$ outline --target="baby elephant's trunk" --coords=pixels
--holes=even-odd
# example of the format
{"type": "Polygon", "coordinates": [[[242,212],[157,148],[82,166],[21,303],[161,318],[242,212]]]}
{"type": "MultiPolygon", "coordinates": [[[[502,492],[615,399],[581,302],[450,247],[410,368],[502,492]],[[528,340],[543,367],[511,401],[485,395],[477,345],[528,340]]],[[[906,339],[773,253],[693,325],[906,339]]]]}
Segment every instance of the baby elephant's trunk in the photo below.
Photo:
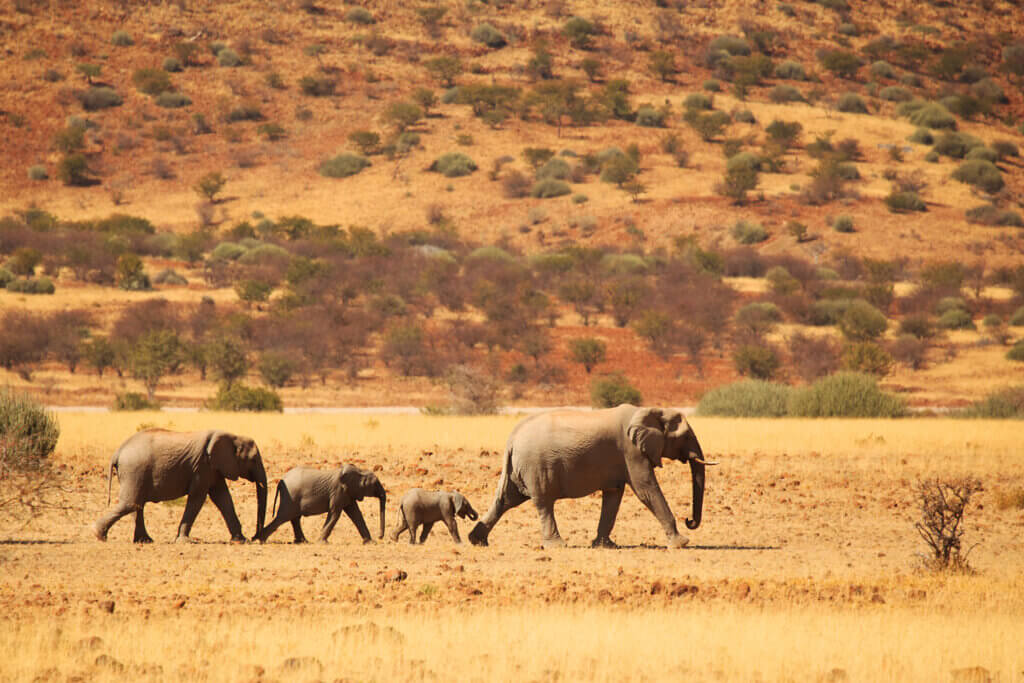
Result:
{"type": "Polygon", "coordinates": [[[386,496],[386,492],[382,484],[378,482],[375,494],[379,499],[379,506],[380,528],[379,538],[383,539],[385,532],[385,518],[386,496]]]}

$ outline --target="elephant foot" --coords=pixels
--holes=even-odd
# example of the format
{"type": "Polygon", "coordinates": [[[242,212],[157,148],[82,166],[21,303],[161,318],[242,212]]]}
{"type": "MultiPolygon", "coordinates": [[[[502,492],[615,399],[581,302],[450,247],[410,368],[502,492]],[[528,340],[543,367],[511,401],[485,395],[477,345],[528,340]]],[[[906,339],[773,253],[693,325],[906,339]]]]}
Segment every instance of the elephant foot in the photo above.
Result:
{"type": "Polygon", "coordinates": [[[232,536],[230,543],[235,544],[244,544],[248,543],[248,539],[242,535],[232,536]]]}
{"type": "Polygon", "coordinates": [[[105,542],[107,539],[107,534],[99,527],[98,523],[94,523],[89,527],[92,532],[99,541],[105,542]]]}
{"type": "Polygon", "coordinates": [[[543,546],[545,549],[549,549],[566,548],[566,543],[561,537],[555,537],[557,538],[545,539],[543,542],[543,546]]]}
{"type": "Polygon", "coordinates": [[[375,544],[375,541],[371,538],[367,538],[362,540],[363,544],[364,545],[368,545],[375,544]]]}
{"type": "Polygon", "coordinates": [[[297,544],[296,545],[308,543],[307,539],[303,538],[297,538],[293,540],[293,544],[297,544]]]}
{"type": "Polygon", "coordinates": [[[175,543],[184,544],[193,544],[197,542],[190,537],[185,535],[180,535],[175,538],[175,543]]]}
{"type": "Polygon", "coordinates": [[[477,524],[468,536],[468,539],[472,545],[479,546],[488,546],[488,537],[489,531],[485,525],[482,522],[477,524]]]}
{"type": "Polygon", "coordinates": [[[669,548],[676,548],[676,549],[685,547],[689,544],[689,539],[685,536],[680,535],[673,538],[669,539],[668,544],[669,548]]]}
{"type": "Polygon", "coordinates": [[[591,546],[593,548],[600,548],[617,549],[620,547],[608,537],[598,537],[593,540],[591,546]]]}
{"type": "Polygon", "coordinates": [[[147,535],[143,536],[137,536],[133,538],[133,543],[144,544],[150,544],[154,543],[154,539],[147,535]]]}

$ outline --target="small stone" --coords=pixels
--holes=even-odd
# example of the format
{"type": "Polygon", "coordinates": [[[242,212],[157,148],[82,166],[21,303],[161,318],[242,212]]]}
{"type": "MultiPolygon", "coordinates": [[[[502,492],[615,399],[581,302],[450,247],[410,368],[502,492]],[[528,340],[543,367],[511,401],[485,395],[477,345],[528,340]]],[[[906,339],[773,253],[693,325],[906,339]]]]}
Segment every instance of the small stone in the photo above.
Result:
{"type": "Polygon", "coordinates": [[[101,610],[107,613],[113,613],[115,608],[115,602],[111,600],[99,602],[99,606],[101,610]]]}
{"type": "Polygon", "coordinates": [[[394,569],[385,573],[384,577],[386,581],[393,582],[399,582],[403,581],[408,578],[408,574],[404,570],[398,569],[394,569]]]}
{"type": "Polygon", "coordinates": [[[183,598],[178,600],[173,603],[173,608],[176,609],[182,609],[185,605],[187,600],[183,598]]]}

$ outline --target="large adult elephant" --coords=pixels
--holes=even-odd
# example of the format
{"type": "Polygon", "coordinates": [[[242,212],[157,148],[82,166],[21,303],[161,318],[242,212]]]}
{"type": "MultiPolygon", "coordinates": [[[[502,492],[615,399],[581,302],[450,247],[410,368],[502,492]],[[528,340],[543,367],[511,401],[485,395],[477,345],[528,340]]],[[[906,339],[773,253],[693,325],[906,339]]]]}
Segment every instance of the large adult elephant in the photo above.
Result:
{"type": "Polygon", "coordinates": [[[160,429],[149,429],[137,433],[125,441],[112,456],[108,472],[108,506],[110,501],[110,487],[112,474],[116,469],[120,483],[119,503],[101,516],[92,527],[98,540],[105,541],[110,527],[120,518],[130,513],[135,512],[134,543],[149,543],[153,540],[146,531],[143,512],[145,503],[165,501],[187,496],[184,513],[178,528],[177,541],[189,541],[190,530],[207,496],[211,499],[223,517],[233,541],[245,541],[226,481],[241,477],[256,484],[257,506],[256,535],[263,531],[267,494],[267,480],[260,452],[252,438],[215,430],[192,432],[177,432],[160,429]]]}
{"type": "Polygon", "coordinates": [[[623,404],[615,408],[595,411],[555,411],[530,417],[517,424],[507,442],[504,464],[494,502],[486,514],[470,533],[469,540],[476,545],[487,545],[489,533],[506,511],[530,499],[539,513],[545,547],[564,546],[553,513],[554,501],[565,498],[578,498],[599,490],[603,493],[601,514],[593,547],[615,547],[610,536],[626,484],[663,525],[670,547],[684,547],[689,540],[678,532],[676,522],[654,475],[654,468],[660,467],[664,458],[688,462],[691,468],[693,496],[693,518],[686,520],[687,529],[696,529],[701,523],[706,464],[700,444],[683,415],[677,410],[623,404]]]}

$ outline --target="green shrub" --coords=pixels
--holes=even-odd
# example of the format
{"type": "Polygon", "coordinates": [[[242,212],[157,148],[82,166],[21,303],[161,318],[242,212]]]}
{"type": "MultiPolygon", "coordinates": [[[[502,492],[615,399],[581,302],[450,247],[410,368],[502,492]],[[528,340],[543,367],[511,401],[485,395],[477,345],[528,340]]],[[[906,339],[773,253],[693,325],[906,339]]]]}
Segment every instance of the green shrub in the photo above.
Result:
{"type": "Polygon", "coordinates": [[[246,252],[246,248],[238,244],[231,242],[222,242],[215,247],[211,252],[209,257],[211,261],[237,260],[246,252]]]}
{"type": "Polygon", "coordinates": [[[719,92],[721,89],[721,85],[719,81],[715,79],[707,79],[702,85],[702,89],[711,92],[719,92]]]}
{"type": "Polygon", "coordinates": [[[363,25],[371,25],[375,23],[375,19],[369,11],[361,7],[354,7],[345,12],[345,20],[351,23],[363,25]]]}
{"type": "Polygon", "coordinates": [[[434,161],[429,170],[440,173],[446,177],[459,177],[468,175],[478,169],[477,164],[469,157],[464,154],[457,152],[444,154],[434,161]]]}
{"type": "Polygon", "coordinates": [[[236,67],[242,64],[242,59],[234,50],[225,47],[218,52],[216,56],[218,65],[225,67],[236,67]]]}
{"type": "Polygon", "coordinates": [[[230,110],[226,116],[227,122],[231,123],[243,121],[259,121],[263,119],[262,111],[254,104],[245,104],[230,110]]]}
{"type": "Polygon", "coordinates": [[[165,108],[179,108],[187,106],[192,103],[191,99],[182,93],[170,92],[165,92],[156,97],[155,102],[158,106],[165,108]]]}
{"type": "Polygon", "coordinates": [[[990,194],[994,194],[1000,191],[1005,184],[998,168],[990,162],[981,160],[971,160],[963,162],[953,173],[952,178],[977,187],[990,194]]]}
{"type": "Polygon", "coordinates": [[[969,134],[957,132],[948,132],[939,137],[934,144],[934,150],[941,155],[953,158],[964,158],[973,148],[985,146],[983,141],[969,134]]]}
{"type": "Polygon", "coordinates": [[[749,109],[736,111],[733,116],[734,122],[743,123],[754,124],[757,122],[755,117],[749,109]]]}
{"type": "Polygon", "coordinates": [[[900,417],[906,415],[906,408],[904,400],[880,390],[874,377],[866,374],[846,372],[842,372],[820,379],[809,387],[793,390],[788,405],[789,415],[803,417],[900,417]]]}
{"type": "Polygon", "coordinates": [[[938,153],[932,150],[925,155],[924,160],[929,163],[936,163],[940,161],[940,157],[938,153]]]}
{"type": "Polygon", "coordinates": [[[896,73],[891,64],[883,60],[879,60],[874,62],[873,62],[869,68],[871,75],[875,78],[896,79],[896,73]]]}
{"type": "Polygon", "coordinates": [[[730,157],[726,163],[726,168],[727,172],[731,171],[746,170],[756,171],[760,170],[762,159],[752,152],[740,152],[730,157]]]}
{"type": "Polygon", "coordinates": [[[966,311],[962,309],[951,309],[943,312],[938,321],[938,326],[944,329],[976,329],[970,314],[966,311]]]}
{"type": "Polygon", "coordinates": [[[16,275],[6,268],[0,267],[0,288],[5,288],[11,282],[17,279],[16,275]]]}
{"type": "Polygon", "coordinates": [[[855,93],[848,92],[841,95],[838,100],[836,106],[838,111],[846,113],[868,113],[868,109],[865,103],[861,97],[855,93]]]}
{"type": "Polygon", "coordinates": [[[36,164],[28,168],[28,179],[39,181],[48,179],[48,173],[45,166],[36,164]]]}
{"type": "Polygon", "coordinates": [[[977,146],[970,150],[965,157],[966,160],[980,160],[994,163],[998,160],[998,156],[994,150],[984,146],[977,146]]]}
{"type": "Polygon", "coordinates": [[[763,242],[768,238],[768,234],[764,228],[759,223],[740,220],[731,229],[732,236],[741,244],[753,244],[763,242]]]}
{"type": "Polygon", "coordinates": [[[216,395],[206,403],[206,409],[220,411],[246,411],[259,412],[268,411],[283,412],[283,404],[280,396],[274,390],[258,387],[249,387],[237,381],[229,385],[225,383],[221,384],[216,395]]]}
{"type": "Polygon", "coordinates": [[[777,78],[788,80],[796,80],[803,81],[807,79],[806,71],[801,63],[791,60],[786,60],[775,66],[774,73],[777,78]]]}
{"type": "Polygon", "coordinates": [[[900,86],[889,86],[880,90],[879,95],[880,98],[887,101],[900,102],[908,101],[912,99],[912,93],[908,90],[900,86]]]}
{"type": "Polygon", "coordinates": [[[887,319],[883,313],[863,299],[857,299],[849,303],[838,322],[839,328],[847,338],[853,341],[865,341],[872,340],[880,336],[885,330],[887,326],[887,319]]]}
{"type": "Polygon", "coordinates": [[[798,89],[792,86],[783,84],[778,84],[769,93],[769,98],[775,103],[801,102],[806,101],[798,89]]]}
{"type": "Polygon", "coordinates": [[[60,432],[59,424],[55,415],[28,394],[15,391],[8,387],[2,387],[0,391],[0,472],[6,473],[7,469],[22,471],[42,468],[55,449],[60,432]]]}
{"type": "Polygon", "coordinates": [[[76,96],[86,111],[95,111],[113,107],[120,106],[123,102],[123,98],[114,90],[108,87],[91,87],[86,90],[77,92],[76,96]]]}
{"type": "Polygon", "coordinates": [[[638,108],[636,113],[635,122],[638,125],[644,127],[664,127],[665,124],[666,112],[658,109],[654,107],[645,105],[638,108]]]}
{"type": "Polygon", "coordinates": [[[136,69],[132,76],[132,82],[139,91],[149,95],[158,95],[161,93],[173,90],[173,86],[166,71],[161,69],[149,68],[136,69]]]}
{"type": "Polygon", "coordinates": [[[597,408],[611,408],[623,404],[642,405],[643,397],[639,390],[635,388],[623,374],[617,372],[594,378],[591,383],[590,392],[592,405],[597,408]]]}
{"type": "Polygon", "coordinates": [[[567,20],[563,28],[563,32],[569,39],[573,47],[579,49],[585,49],[589,48],[592,37],[597,33],[597,27],[591,22],[579,16],[574,16],[567,20]]]}
{"type": "Polygon", "coordinates": [[[1016,385],[990,393],[983,399],[959,411],[954,412],[953,416],[957,417],[991,419],[1024,419],[1024,386],[1016,385]]]}
{"type": "Polygon", "coordinates": [[[819,58],[823,67],[843,78],[851,78],[861,66],[862,62],[859,57],[852,53],[839,50],[830,50],[823,53],[819,58]]]}
{"type": "Polygon", "coordinates": [[[177,57],[166,57],[162,64],[163,71],[174,73],[183,71],[183,67],[182,63],[177,57]]]}
{"type": "Polygon", "coordinates": [[[711,97],[700,93],[690,93],[684,100],[683,105],[688,110],[709,110],[713,109],[713,101],[711,97]]]}
{"type": "Polygon", "coordinates": [[[130,34],[122,30],[118,30],[113,33],[111,39],[111,44],[122,47],[126,46],[130,46],[134,44],[134,41],[130,34]]]}
{"type": "Polygon", "coordinates": [[[258,367],[261,376],[267,385],[276,388],[284,387],[298,368],[297,364],[290,354],[272,351],[268,351],[261,356],[258,367]]]}
{"type": "Polygon", "coordinates": [[[1007,140],[997,140],[992,143],[991,146],[996,153],[999,159],[1004,159],[1010,157],[1020,157],[1019,147],[1014,142],[1007,140]]]}
{"type": "Polygon", "coordinates": [[[841,215],[836,217],[832,223],[833,230],[843,233],[852,233],[854,230],[854,223],[852,217],[848,215],[841,215]]]}
{"type": "Polygon", "coordinates": [[[782,417],[788,415],[788,405],[793,389],[787,385],[759,380],[748,379],[714,388],[706,393],[700,400],[697,406],[697,414],[703,416],[744,417],[782,417]]]}
{"type": "Polygon", "coordinates": [[[135,392],[128,392],[115,395],[114,411],[151,411],[160,410],[160,404],[156,401],[150,401],[144,394],[135,392]]]}
{"type": "Polygon", "coordinates": [[[924,201],[914,192],[907,191],[903,192],[892,191],[885,199],[885,202],[891,212],[896,213],[904,213],[918,211],[926,211],[927,207],[924,201]]]}
{"type": "Polygon", "coordinates": [[[1020,340],[1014,344],[1014,345],[1006,354],[1006,358],[1009,360],[1019,362],[1024,362],[1024,340],[1020,340]]]}
{"type": "Polygon", "coordinates": [[[499,48],[504,47],[507,43],[505,36],[491,25],[487,23],[482,23],[473,28],[471,32],[470,37],[475,41],[483,44],[491,48],[499,48]]]}
{"type": "Polygon", "coordinates": [[[549,179],[564,180],[570,177],[571,171],[569,164],[563,158],[553,157],[537,170],[536,175],[536,180],[544,180],[549,179]]]}
{"type": "Polygon", "coordinates": [[[934,143],[935,139],[930,129],[921,127],[916,129],[915,132],[908,137],[909,141],[917,144],[930,145],[934,143]]]}
{"type": "Polygon", "coordinates": [[[1008,100],[1002,88],[997,82],[990,78],[984,78],[971,85],[970,90],[971,95],[980,100],[999,103],[1003,103],[1008,100]]]}
{"type": "Polygon", "coordinates": [[[327,177],[336,178],[342,178],[351,176],[357,174],[372,164],[367,158],[352,154],[344,153],[320,163],[318,170],[320,174],[327,177]]]}
{"type": "Polygon", "coordinates": [[[570,194],[571,190],[570,186],[566,183],[557,179],[549,178],[537,182],[531,187],[530,195],[535,198],[551,198],[570,194]]]}
{"type": "Polygon", "coordinates": [[[1018,326],[1016,327],[1024,326],[1024,306],[1022,306],[1017,309],[1014,312],[1010,317],[1007,323],[1012,326],[1018,326]]]}
{"type": "Polygon", "coordinates": [[[300,90],[306,95],[314,97],[325,97],[333,95],[336,89],[337,83],[335,79],[328,76],[308,75],[301,78],[299,82],[300,90]]]}
{"type": "Polygon", "coordinates": [[[174,285],[183,286],[188,284],[188,280],[173,269],[165,269],[152,278],[153,283],[160,284],[174,285]]]}
{"type": "Polygon", "coordinates": [[[878,344],[867,341],[848,344],[844,347],[841,359],[842,366],[845,370],[865,373],[881,377],[886,375],[891,371],[893,360],[891,354],[878,344]]]}
{"type": "Polygon", "coordinates": [[[6,289],[11,292],[27,294],[55,294],[55,285],[49,278],[43,277],[38,278],[21,278],[15,279],[7,283],[6,289]]]}
{"type": "Polygon", "coordinates": [[[1024,227],[1024,219],[1019,212],[1011,210],[1002,210],[992,204],[984,204],[970,209],[966,211],[966,219],[971,223],[993,226],[1018,227],[1024,227]]]}
{"type": "Polygon", "coordinates": [[[946,107],[938,103],[927,103],[907,114],[907,118],[913,125],[937,129],[956,129],[956,120],[946,107]]]}
{"type": "Polygon", "coordinates": [[[721,35],[712,40],[708,47],[708,53],[724,52],[734,56],[745,56],[751,54],[751,48],[749,43],[743,38],[732,35],[721,35]]]}
{"type": "Polygon", "coordinates": [[[781,365],[780,359],[774,349],[766,346],[749,344],[739,346],[733,353],[734,364],[740,375],[766,380],[771,378],[781,365]]]}

